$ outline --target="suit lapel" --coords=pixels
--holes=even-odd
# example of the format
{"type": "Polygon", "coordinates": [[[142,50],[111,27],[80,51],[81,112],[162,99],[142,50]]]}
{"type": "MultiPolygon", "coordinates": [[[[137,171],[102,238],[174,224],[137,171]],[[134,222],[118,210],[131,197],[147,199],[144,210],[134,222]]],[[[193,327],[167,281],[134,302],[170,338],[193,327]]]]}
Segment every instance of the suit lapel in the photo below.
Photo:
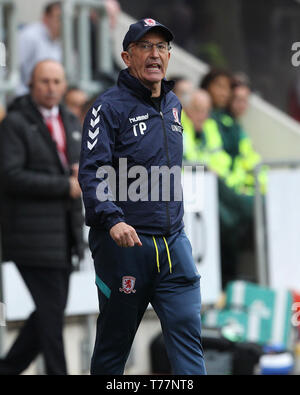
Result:
{"type": "Polygon", "coordinates": [[[70,166],[75,163],[78,162],[78,156],[77,158],[76,153],[74,150],[74,138],[73,133],[77,131],[75,130],[74,132],[74,125],[70,122],[68,120],[68,116],[66,112],[62,106],[60,106],[60,113],[64,126],[66,139],[67,151],[67,156],[69,163],[70,166]]]}
{"type": "Polygon", "coordinates": [[[40,133],[45,140],[47,145],[52,152],[56,159],[63,173],[67,173],[69,170],[64,167],[60,159],[57,149],[56,144],[53,140],[50,133],[48,128],[44,121],[42,116],[35,106],[32,103],[32,108],[31,110],[26,112],[26,117],[36,125],[37,125],[37,132],[40,133]]]}
{"type": "Polygon", "coordinates": [[[72,163],[72,153],[70,148],[71,146],[70,140],[71,138],[71,133],[70,126],[66,119],[66,115],[65,112],[61,106],[60,107],[60,116],[61,116],[64,127],[66,140],[66,146],[67,158],[69,162],[70,166],[72,163]]]}

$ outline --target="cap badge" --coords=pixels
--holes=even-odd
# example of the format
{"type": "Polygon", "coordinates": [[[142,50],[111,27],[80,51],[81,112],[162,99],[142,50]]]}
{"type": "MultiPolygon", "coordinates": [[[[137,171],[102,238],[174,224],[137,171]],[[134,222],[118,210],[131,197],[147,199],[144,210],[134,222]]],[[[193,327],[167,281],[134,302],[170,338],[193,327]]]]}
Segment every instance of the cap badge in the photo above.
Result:
{"type": "Polygon", "coordinates": [[[156,25],[156,21],[152,19],[149,18],[144,20],[145,26],[154,26],[156,25]]]}

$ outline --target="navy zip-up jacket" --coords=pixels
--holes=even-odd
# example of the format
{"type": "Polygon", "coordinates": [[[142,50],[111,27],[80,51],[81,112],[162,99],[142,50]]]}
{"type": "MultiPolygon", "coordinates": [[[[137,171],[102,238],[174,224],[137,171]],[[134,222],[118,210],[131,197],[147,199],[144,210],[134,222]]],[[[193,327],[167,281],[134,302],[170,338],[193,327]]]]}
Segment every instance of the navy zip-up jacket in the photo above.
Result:
{"type": "MultiPolygon", "coordinates": [[[[174,179],[171,175],[171,188],[170,199],[164,198],[162,194],[163,178],[159,177],[159,198],[151,202],[151,192],[155,187],[154,183],[151,187],[151,166],[182,167],[182,128],[180,123],[181,105],[176,95],[172,92],[173,82],[162,80],[162,91],[160,112],[151,101],[151,91],[143,85],[126,70],[120,72],[117,85],[100,96],[89,111],[84,122],[79,174],[79,180],[83,193],[87,226],[108,230],[118,222],[125,222],[134,227],[137,232],[152,235],[170,235],[183,228],[183,207],[181,183],[175,176],[176,190],[181,189],[181,199],[174,195],[174,179]],[[98,169],[104,166],[112,166],[116,171],[116,192],[115,199],[103,201],[99,197],[99,191],[107,191],[101,183],[108,178],[98,169]],[[144,188],[133,183],[142,175],[122,174],[119,165],[119,158],[126,158],[128,171],[134,171],[136,166],[144,166],[144,175],[148,174],[148,180],[144,188]],[[124,185],[128,184],[127,190],[135,190],[140,200],[134,201],[124,197],[124,190],[119,197],[120,185],[124,185]]],[[[110,181],[114,181],[114,177],[110,177],[110,181]]]]}

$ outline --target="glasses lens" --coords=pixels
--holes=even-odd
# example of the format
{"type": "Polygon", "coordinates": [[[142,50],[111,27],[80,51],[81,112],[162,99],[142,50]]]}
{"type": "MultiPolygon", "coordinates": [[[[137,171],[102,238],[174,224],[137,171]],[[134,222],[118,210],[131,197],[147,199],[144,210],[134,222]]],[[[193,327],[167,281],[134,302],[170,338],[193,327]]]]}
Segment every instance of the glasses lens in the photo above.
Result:
{"type": "Polygon", "coordinates": [[[157,44],[145,41],[139,41],[133,44],[138,47],[138,48],[146,52],[151,51],[152,51],[153,47],[155,46],[160,53],[164,53],[171,49],[170,45],[169,45],[166,43],[157,43],[157,44]]]}
{"type": "Polygon", "coordinates": [[[160,44],[156,44],[157,49],[161,52],[166,52],[168,49],[168,45],[165,43],[158,43],[160,44]]]}

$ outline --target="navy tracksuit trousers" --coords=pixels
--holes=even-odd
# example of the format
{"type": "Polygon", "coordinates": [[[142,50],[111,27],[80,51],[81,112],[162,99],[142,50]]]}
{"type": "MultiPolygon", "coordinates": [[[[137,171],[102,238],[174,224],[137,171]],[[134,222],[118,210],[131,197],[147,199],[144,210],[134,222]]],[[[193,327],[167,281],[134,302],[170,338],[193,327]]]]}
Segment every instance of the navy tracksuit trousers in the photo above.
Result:
{"type": "Polygon", "coordinates": [[[96,339],[91,368],[91,374],[98,375],[123,374],[125,365],[134,337],[147,306],[151,303],[160,320],[168,355],[172,368],[173,374],[194,374],[198,375],[206,373],[201,342],[201,325],[200,310],[201,306],[200,287],[200,278],[192,257],[191,245],[183,230],[168,237],[149,236],[139,234],[143,247],[124,248],[118,247],[107,232],[91,228],[89,237],[89,241],[94,261],[98,291],[100,313],[98,318],[96,339]]]}

